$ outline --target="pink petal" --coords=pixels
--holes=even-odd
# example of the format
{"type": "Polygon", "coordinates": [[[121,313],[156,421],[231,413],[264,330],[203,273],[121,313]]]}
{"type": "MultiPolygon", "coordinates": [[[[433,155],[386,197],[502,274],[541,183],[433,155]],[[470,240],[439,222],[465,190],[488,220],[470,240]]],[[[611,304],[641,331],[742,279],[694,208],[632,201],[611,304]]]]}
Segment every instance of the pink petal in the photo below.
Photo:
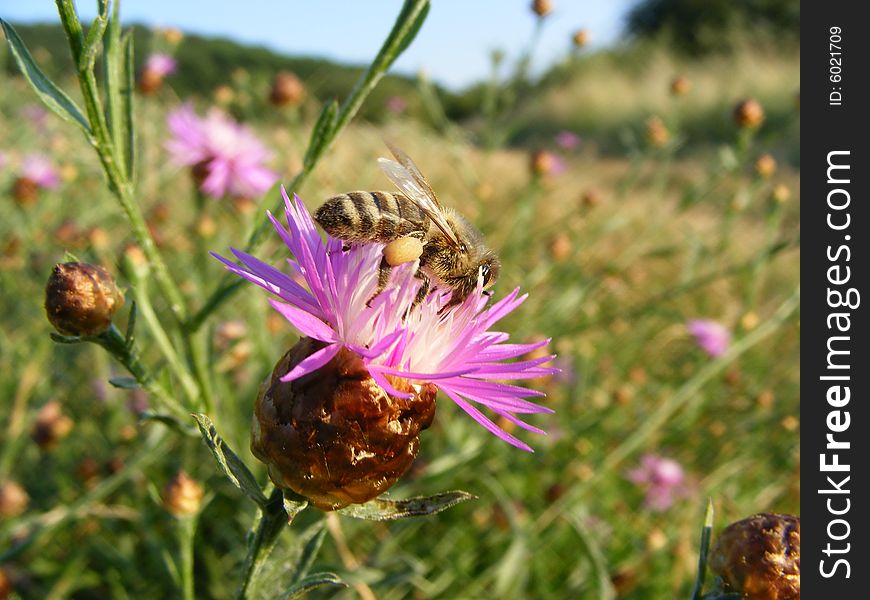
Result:
{"type": "Polygon", "coordinates": [[[327,346],[313,353],[304,359],[299,363],[289,372],[280,378],[281,381],[288,382],[313,372],[325,365],[338,353],[341,348],[341,344],[336,343],[327,346]]]}

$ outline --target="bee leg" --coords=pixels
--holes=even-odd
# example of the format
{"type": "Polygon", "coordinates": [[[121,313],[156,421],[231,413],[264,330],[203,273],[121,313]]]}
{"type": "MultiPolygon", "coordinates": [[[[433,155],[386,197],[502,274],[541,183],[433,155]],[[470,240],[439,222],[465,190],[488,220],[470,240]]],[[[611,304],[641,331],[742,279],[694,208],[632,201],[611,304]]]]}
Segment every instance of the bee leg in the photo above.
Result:
{"type": "Polygon", "coordinates": [[[422,270],[418,269],[415,275],[415,277],[421,280],[421,285],[415,298],[413,305],[415,306],[419,304],[424,300],[428,293],[430,289],[430,279],[422,270]]]}
{"type": "Polygon", "coordinates": [[[378,284],[377,288],[373,295],[366,301],[366,306],[370,307],[372,302],[387,286],[392,268],[392,267],[383,256],[379,265],[378,284]]]}

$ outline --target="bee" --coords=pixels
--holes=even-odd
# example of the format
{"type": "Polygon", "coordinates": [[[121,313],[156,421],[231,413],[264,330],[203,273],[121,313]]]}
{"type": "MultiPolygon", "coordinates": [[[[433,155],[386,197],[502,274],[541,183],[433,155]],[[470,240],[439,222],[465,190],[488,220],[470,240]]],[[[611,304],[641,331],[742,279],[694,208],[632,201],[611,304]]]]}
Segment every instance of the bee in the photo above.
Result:
{"type": "Polygon", "coordinates": [[[482,278],[484,289],[489,288],[499,276],[500,264],[497,255],[485,245],[482,234],[458,212],[442,206],[430,185],[410,157],[401,150],[387,143],[395,159],[378,158],[379,166],[401,193],[357,191],[349,192],[328,198],[315,212],[315,219],[328,234],[347,243],[383,243],[387,245],[380,264],[377,294],[386,287],[392,266],[420,258],[417,276],[423,282],[414,303],[422,302],[432,286],[442,284],[451,290],[451,297],[445,308],[459,304],[477,288],[478,279],[482,278]]]}

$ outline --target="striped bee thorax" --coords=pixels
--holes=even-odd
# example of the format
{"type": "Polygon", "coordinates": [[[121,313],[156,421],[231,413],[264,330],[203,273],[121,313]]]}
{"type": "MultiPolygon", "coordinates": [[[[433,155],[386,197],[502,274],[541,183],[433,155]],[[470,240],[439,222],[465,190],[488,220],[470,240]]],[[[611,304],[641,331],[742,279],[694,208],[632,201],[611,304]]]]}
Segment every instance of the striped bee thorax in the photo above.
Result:
{"type": "Polygon", "coordinates": [[[377,242],[386,243],[416,232],[426,232],[429,227],[429,219],[421,209],[403,194],[380,191],[353,191],[334,196],[328,199],[315,212],[314,218],[328,234],[335,238],[350,242],[377,242]]]}

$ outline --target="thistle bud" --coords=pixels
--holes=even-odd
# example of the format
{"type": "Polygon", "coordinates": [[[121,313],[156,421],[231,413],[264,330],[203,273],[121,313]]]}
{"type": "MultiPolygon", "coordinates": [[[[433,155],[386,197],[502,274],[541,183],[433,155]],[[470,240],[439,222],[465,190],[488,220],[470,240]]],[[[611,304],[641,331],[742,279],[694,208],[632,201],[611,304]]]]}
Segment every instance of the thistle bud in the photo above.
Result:
{"type": "Polygon", "coordinates": [[[56,446],[58,442],[70,432],[73,426],[73,421],[61,412],[61,406],[59,402],[52,401],[45,404],[39,411],[35,422],[31,432],[31,437],[42,450],[49,450],[56,446]]]}
{"type": "Polygon", "coordinates": [[[759,156],[756,160],[754,165],[756,173],[761,177],[766,179],[771,177],[776,171],[777,163],[773,156],[768,153],[766,153],[759,156]]]}
{"type": "Polygon", "coordinates": [[[761,105],[757,100],[751,98],[740,101],[736,106],[733,112],[734,121],[739,127],[747,129],[753,129],[760,126],[764,119],[764,111],[761,105]]]}
{"type": "Polygon", "coordinates": [[[19,206],[27,206],[33,204],[38,198],[39,187],[36,182],[27,177],[22,176],[15,179],[11,192],[13,198],[19,206]]]}
{"type": "Polygon", "coordinates": [[[749,600],[800,600],[800,518],[792,515],[761,513],[731,524],[719,536],[710,556],[709,563],[711,570],[722,578],[728,590],[740,593],[749,600]]]}
{"type": "Polygon", "coordinates": [[[530,159],[529,166],[531,173],[534,177],[545,177],[551,175],[557,175],[564,171],[565,166],[561,159],[553,153],[546,150],[537,150],[532,153],[530,159]]]}
{"type": "Polygon", "coordinates": [[[585,29],[580,29],[575,32],[572,37],[572,42],[576,48],[583,48],[588,44],[589,40],[589,32],[585,29]]]}
{"type": "Polygon", "coordinates": [[[4,568],[0,567],[0,600],[4,600],[10,596],[14,590],[13,583],[10,577],[7,572],[4,568]]]}
{"type": "Polygon", "coordinates": [[[269,98],[270,102],[276,106],[298,106],[304,98],[305,92],[304,86],[297,76],[293,73],[288,71],[283,71],[276,74],[273,80],[269,98]]]}
{"type": "Polygon", "coordinates": [[[124,298],[111,275],[101,267],[84,263],[71,262],[56,265],[47,283],[45,307],[48,320],[61,334],[77,336],[94,336],[100,334],[110,326],[112,317],[117,310],[123,306],[124,298]]]}
{"type": "Polygon", "coordinates": [[[270,477],[277,487],[290,489],[308,499],[312,505],[326,511],[338,509],[353,503],[363,503],[376,497],[391,487],[413,463],[419,449],[419,433],[430,426],[434,416],[436,389],[432,384],[415,386],[401,379],[389,379],[398,391],[415,393],[410,399],[392,397],[371,378],[359,356],[344,348],[326,365],[293,381],[283,383],[280,378],[310,355],[325,346],[312,338],[303,338],[281,358],[269,379],[263,384],[256,402],[252,431],[251,450],[255,456],[267,465],[270,477]]]}
{"type": "Polygon", "coordinates": [[[29,497],[25,490],[16,481],[8,480],[0,483],[0,516],[4,519],[13,518],[25,512],[29,503],[29,497]]]}
{"type": "Polygon", "coordinates": [[[784,184],[780,183],[775,185],[771,192],[771,197],[773,201],[779,204],[782,204],[788,201],[790,197],[790,189],[784,184]]]}
{"type": "Polygon", "coordinates": [[[188,517],[197,513],[201,507],[204,494],[202,487],[181,469],[167,484],[163,492],[163,498],[164,506],[169,513],[178,518],[188,517]]]}
{"type": "Polygon", "coordinates": [[[552,2],[549,0],[534,0],[531,7],[533,12],[539,17],[544,17],[548,15],[552,10],[552,2]]]}
{"type": "Polygon", "coordinates": [[[689,81],[686,77],[682,76],[676,76],[671,82],[670,89],[672,96],[685,96],[690,90],[691,86],[689,81]]]}

